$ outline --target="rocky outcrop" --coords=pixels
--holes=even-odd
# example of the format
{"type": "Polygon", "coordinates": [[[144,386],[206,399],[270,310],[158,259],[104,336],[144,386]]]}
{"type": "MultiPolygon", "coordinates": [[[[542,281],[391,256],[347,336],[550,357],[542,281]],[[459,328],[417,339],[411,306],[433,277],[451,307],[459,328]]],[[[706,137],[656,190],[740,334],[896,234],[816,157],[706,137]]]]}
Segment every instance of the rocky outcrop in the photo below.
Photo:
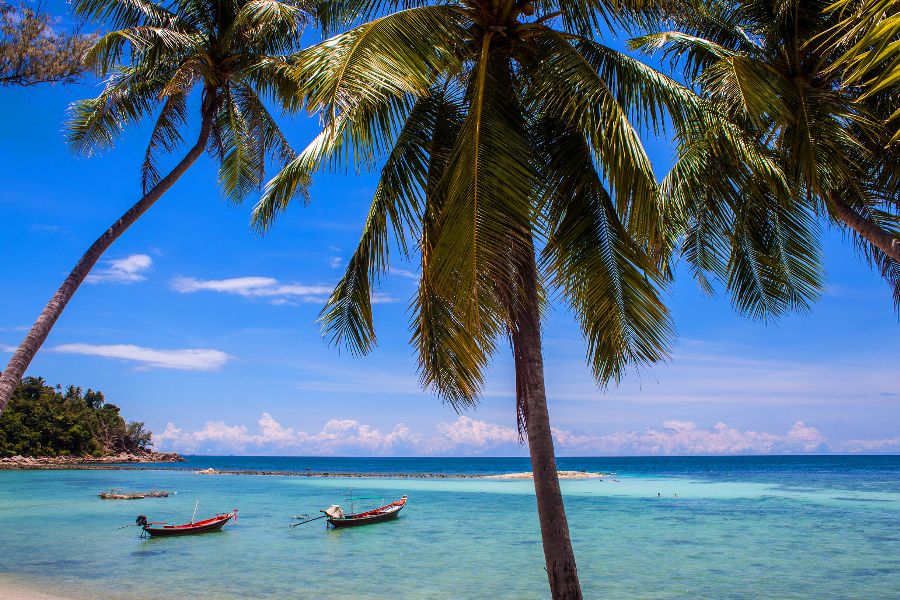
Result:
{"type": "Polygon", "coordinates": [[[85,465],[133,463],[168,463],[185,461],[183,457],[176,453],[170,452],[159,452],[147,451],[136,453],[125,453],[111,454],[99,457],[87,456],[48,456],[40,457],[17,456],[0,458],[0,469],[42,469],[65,468],[76,468],[85,465]]]}

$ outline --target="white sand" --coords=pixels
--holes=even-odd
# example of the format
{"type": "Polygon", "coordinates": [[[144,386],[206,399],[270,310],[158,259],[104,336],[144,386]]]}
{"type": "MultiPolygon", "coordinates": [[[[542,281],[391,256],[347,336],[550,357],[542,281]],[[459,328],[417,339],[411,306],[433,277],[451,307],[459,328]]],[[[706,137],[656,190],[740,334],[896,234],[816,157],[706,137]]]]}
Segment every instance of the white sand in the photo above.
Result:
{"type": "MultiPolygon", "coordinates": [[[[558,471],[558,475],[560,479],[588,479],[601,478],[606,475],[602,473],[578,471],[558,471]]],[[[530,472],[524,472],[520,473],[511,473],[507,474],[486,476],[487,479],[532,479],[534,475],[530,472]]]]}
{"type": "Polygon", "coordinates": [[[0,600],[71,600],[71,599],[41,591],[35,584],[26,586],[18,582],[12,581],[3,577],[0,581],[0,600]]]}

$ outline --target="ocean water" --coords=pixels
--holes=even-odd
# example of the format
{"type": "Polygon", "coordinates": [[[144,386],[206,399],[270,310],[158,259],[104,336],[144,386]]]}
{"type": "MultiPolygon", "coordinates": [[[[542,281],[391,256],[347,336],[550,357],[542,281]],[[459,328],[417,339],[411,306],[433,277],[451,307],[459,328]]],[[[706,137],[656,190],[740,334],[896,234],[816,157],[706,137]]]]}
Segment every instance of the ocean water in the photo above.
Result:
{"type": "MultiPolygon", "coordinates": [[[[346,478],[196,474],[190,471],[153,471],[0,471],[0,582],[19,582],[73,598],[139,600],[163,599],[312,598],[359,599],[500,598],[548,598],[532,484],[529,480],[346,478]],[[410,501],[397,521],[357,529],[328,530],[321,521],[291,529],[291,515],[316,512],[351,495],[383,496],[388,501],[407,493],[410,501]],[[218,534],[143,540],[131,524],[139,513],[158,521],[187,522],[198,500],[197,519],[238,507],[239,521],[218,534]],[[175,497],[134,501],[101,501],[95,495],[107,487],[172,489],[175,497]]],[[[900,457],[739,457],[731,458],[560,458],[560,469],[616,472],[606,479],[562,482],[581,581],[587,598],[900,598],[900,457]]],[[[191,457],[187,467],[307,472],[482,474],[527,471],[528,459],[412,459],[241,457],[191,457]]]]}

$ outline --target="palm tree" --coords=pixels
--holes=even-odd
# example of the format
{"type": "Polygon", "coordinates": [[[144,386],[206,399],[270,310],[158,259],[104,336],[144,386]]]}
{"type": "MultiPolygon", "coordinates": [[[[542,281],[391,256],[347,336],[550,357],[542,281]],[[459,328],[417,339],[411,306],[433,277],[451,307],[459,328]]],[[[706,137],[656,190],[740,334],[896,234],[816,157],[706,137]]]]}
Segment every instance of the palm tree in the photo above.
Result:
{"type": "MultiPolygon", "coordinates": [[[[894,0],[839,0],[827,9],[834,12],[842,19],[824,38],[831,49],[843,53],[835,60],[832,69],[844,71],[843,76],[846,85],[861,85],[864,89],[863,97],[867,98],[897,84],[900,62],[900,8],[894,0]]],[[[900,141],[900,106],[889,117],[894,123],[892,142],[900,141]]]]}
{"type": "Polygon", "coordinates": [[[633,124],[659,126],[667,109],[680,120],[692,104],[691,92],[643,64],[597,41],[597,27],[626,19],[620,2],[553,0],[534,4],[512,0],[448,0],[433,2],[356,0],[332,3],[319,17],[327,31],[352,18],[352,27],[295,55],[292,59],[305,107],[321,116],[323,131],[268,184],[254,215],[258,227],[268,227],[315,171],[331,168],[380,169],[380,179],[359,244],[320,317],[327,336],[357,354],[367,354],[375,344],[370,290],[387,270],[391,237],[405,256],[415,244],[422,262],[419,289],[412,306],[411,329],[423,383],[458,410],[478,402],[486,368],[505,336],[510,342],[515,363],[517,422],[530,451],[547,574],[554,599],[582,597],[555,462],[545,387],[541,339],[541,310],[555,291],[574,312],[587,340],[588,363],[600,384],[618,380],[629,365],[646,365],[663,358],[671,334],[669,316],[659,294],[666,277],[655,254],[668,247],[654,173],[633,124]]]}
{"type": "Polygon", "coordinates": [[[72,149],[83,156],[110,147],[125,127],[157,115],[141,169],[143,196],[90,246],[44,309],[0,376],[0,411],[4,409],[14,389],[70,299],[107,248],[144,213],[207,151],[219,164],[219,184],[226,198],[237,203],[258,189],[263,181],[266,158],[288,161],[295,156],[265,104],[265,100],[292,102],[292,80],[286,76],[284,56],[300,48],[301,29],[309,17],[297,0],[179,0],[166,8],[149,0],[77,0],[76,13],[118,29],[101,37],[87,54],[84,60],[102,76],[109,76],[99,97],[72,104],[67,136],[72,149]],[[185,156],[164,177],[157,168],[159,155],[174,151],[185,141],[182,134],[190,116],[189,100],[193,90],[199,91],[199,135],[185,156]]]}
{"type": "Polygon", "coordinates": [[[660,49],[684,68],[685,77],[722,118],[689,123],[680,130],[680,160],[663,184],[670,206],[686,225],[685,254],[704,286],[707,272],[727,282],[739,307],[759,317],[788,308],[806,308],[821,282],[817,220],[821,219],[850,234],[864,258],[883,275],[893,290],[895,306],[900,306],[900,147],[885,148],[891,135],[881,124],[899,107],[900,83],[896,78],[884,88],[864,96],[857,87],[848,85],[834,66],[845,48],[825,46],[822,41],[838,20],[824,0],[690,0],[657,26],[659,31],[632,40],[633,46],[649,52],[660,49]],[[781,293],[746,295],[745,290],[758,291],[771,284],[774,272],[781,293]],[[748,253],[752,258],[739,269],[735,259],[748,253]],[[742,227],[745,218],[755,219],[754,227],[742,227]],[[760,235],[740,236],[751,229],[760,235]]]}

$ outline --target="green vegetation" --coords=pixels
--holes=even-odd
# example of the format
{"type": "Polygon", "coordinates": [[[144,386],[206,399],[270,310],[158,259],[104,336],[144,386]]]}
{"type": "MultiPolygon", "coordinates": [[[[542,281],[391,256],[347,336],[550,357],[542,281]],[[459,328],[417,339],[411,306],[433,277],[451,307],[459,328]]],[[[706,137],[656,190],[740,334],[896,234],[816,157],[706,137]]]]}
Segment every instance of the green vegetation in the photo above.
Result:
{"type": "Polygon", "coordinates": [[[27,86],[43,83],[63,82],[67,83],[77,81],[85,69],[81,58],[95,40],[94,36],[81,35],[77,29],[69,33],[56,31],[56,24],[50,15],[43,11],[40,4],[35,6],[24,3],[16,6],[0,0],[0,86],[27,86]]]}
{"type": "MultiPolygon", "coordinates": [[[[325,170],[380,171],[380,181],[357,249],[321,316],[325,330],[334,342],[366,355],[375,345],[371,290],[387,271],[391,239],[408,259],[421,259],[421,277],[411,323],[423,383],[458,409],[477,403],[490,362],[503,343],[511,344],[516,374],[516,406],[520,431],[529,444],[549,583],[554,599],[582,597],[556,470],[543,370],[541,320],[549,297],[559,297],[575,314],[588,345],[588,363],[601,386],[665,357],[673,332],[663,293],[680,256],[705,291],[723,283],[737,310],[761,320],[809,308],[824,289],[820,227],[837,226],[890,285],[900,307],[900,156],[895,134],[900,90],[897,0],[546,0],[337,0],[321,3],[269,0],[76,0],[75,13],[113,29],[90,48],[85,61],[107,80],[99,97],[73,104],[67,131],[71,148],[86,155],[109,148],[127,126],[156,118],[142,165],[144,197],[90,247],[42,313],[0,378],[0,410],[73,294],[106,249],[168,190],[205,151],[218,163],[220,189],[237,203],[259,191],[269,158],[285,167],[266,186],[253,223],[264,231],[297,196],[306,199],[311,176],[325,170]],[[321,118],[322,132],[296,156],[266,105],[292,112],[303,107],[321,118]],[[665,123],[678,139],[678,161],[659,183],[641,141],[640,132],[662,135],[665,123]],[[632,48],[661,53],[684,73],[676,80],[603,42],[620,33],[638,33],[632,48]],[[183,159],[164,177],[158,159],[184,145],[191,93],[198,99],[199,135],[183,159]],[[298,52],[303,26],[315,18],[327,39],[298,52]]],[[[18,387],[0,423],[0,453],[98,453],[149,444],[141,423],[125,423],[99,392],[57,391],[29,378],[18,387]]]]}
{"type": "Polygon", "coordinates": [[[0,456],[22,455],[27,456],[98,456],[120,452],[138,452],[146,450],[151,446],[151,433],[145,429],[143,422],[126,422],[119,413],[119,406],[106,402],[103,392],[88,389],[85,393],[80,387],[70,386],[63,391],[62,386],[51,387],[41,378],[27,377],[17,386],[6,409],[0,417],[0,456]]]}
{"type": "MultiPolygon", "coordinates": [[[[897,87],[900,76],[900,8],[895,0],[840,0],[827,9],[836,12],[842,19],[826,39],[833,49],[844,50],[844,54],[836,60],[832,68],[843,73],[848,86],[862,85],[865,99],[897,87]]],[[[900,109],[895,102],[888,124],[892,134],[892,142],[900,142],[900,109]]]]}
{"type": "Polygon", "coordinates": [[[828,10],[829,0],[741,0],[689,0],[689,9],[662,20],[655,32],[632,40],[632,45],[649,52],[661,49],[709,105],[712,114],[679,131],[679,162],[661,185],[672,221],[686,231],[681,250],[700,285],[710,290],[710,281],[723,281],[737,309],[760,319],[797,309],[806,310],[820,294],[825,280],[821,257],[821,223],[842,231],[865,260],[886,280],[900,309],[900,171],[900,145],[890,143],[891,131],[883,126],[896,111],[900,80],[888,77],[865,93],[846,79],[846,70],[837,62],[855,39],[855,35],[829,46],[822,42],[834,33],[838,14],[828,10]]]}
{"type": "Polygon", "coordinates": [[[540,330],[545,298],[557,294],[576,315],[587,343],[589,364],[599,384],[618,380],[628,368],[648,365],[664,357],[671,334],[669,315],[660,294],[667,277],[657,258],[671,243],[671,232],[661,220],[657,181],[637,130],[658,131],[666,115],[681,123],[699,104],[692,91],[603,42],[619,28],[638,24],[644,15],[630,4],[583,2],[537,3],[479,0],[458,3],[364,0],[332,3],[318,15],[324,30],[357,25],[294,56],[291,62],[304,106],[321,117],[323,132],[269,183],[254,216],[258,226],[266,229],[316,171],[381,168],[380,179],[358,247],[322,314],[325,333],[357,354],[369,353],[375,343],[370,289],[388,269],[388,245],[392,236],[406,257],[418,252],[423,266],[411,324],[423,384],[457,408],[477,403],[492,356],[508,341],[515,361],[519,429],[530,450],[547,573],[553,598],[582,598],[556,468],[545,387],[540,330]]]}
{"type": "Polygon", "coordinates": [[[229,200],[236,203],[259,191],[268,161],[283,162],[295,155],[265,104],[269,100],[292,107],[294,82],[284,74],[287,63],[283,56],[299,48],[304,25],[309,18],[298,2],[284,3],[268,0],[203,1],[186,0],[167,7],[145,0],[80,0],[73,3],[77,15],[114,30],[100,37],[84,56],[85,64],[105,79],[103,91],[95,98],[76,102],[71,106],[66,135],[72,151],[88,156],[110,148],[126,128],[147,120],[154,122],[141,167],[143,196],[91,245],[54,294],[0,376],[0,411],[4,410],[7,400],[69,301],[105,251],[170,189],[205,151],[219,166],[219,187],[229,200]],[[199,117],[199,135],[182,159],[167,173],[160,170],[159,158],[183,148],[191,114],[199,117]],[[200,98],[198,110],[189,109],[189,98],[194,91],[200,98]]]}

